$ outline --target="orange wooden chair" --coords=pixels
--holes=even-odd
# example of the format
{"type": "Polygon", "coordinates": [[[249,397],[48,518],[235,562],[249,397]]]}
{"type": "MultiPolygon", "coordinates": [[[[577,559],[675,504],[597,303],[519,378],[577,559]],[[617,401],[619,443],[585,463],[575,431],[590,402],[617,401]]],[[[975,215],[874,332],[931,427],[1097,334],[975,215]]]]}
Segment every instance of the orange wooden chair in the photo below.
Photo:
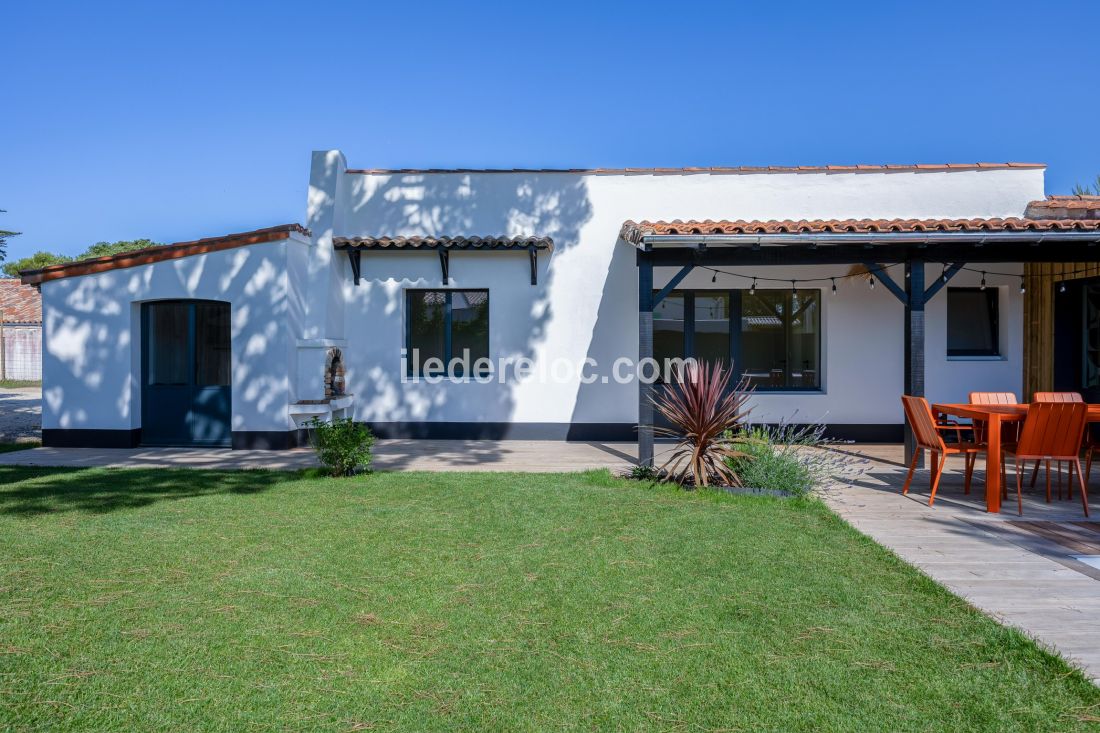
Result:
{"type": "MultiPolygon", "coordinates": [[[[1059,402],[1035,402],[1030,405],[1018,443],[1005,446],[1006,455],[1013,455],[1015,459],[1016,478],[1018,501],[1018,511],[1022,516],[1022,481],[1021,464],[1025,461],[1063,461],[1069,462],[1069,478],[1071,483],[1076,469],[1084,512],[1088,518],[1088,505],[1087,492],[1081,469],[1079,454],[1087,417],[1087,406],[1083,402],[1063,401],[1059,402]]],[[[1047,501],[1051,502],[1049,470],[1047,476],[1047,501]]]]}
{"type": "MultiPolygon", "coordinates": [[[[1010,392],[969,392],[969,404],[990,405],[1015,405],[1020,403],[1017,395],[1010,392]]],[[[1011,426],[1006,425],[1007,430],[1002,430],[1002,440],[1008,440],[1015,441],[1018,437],[1018,423],[1011,426]]],[[[985,443],[985,421],[977,421],[974,426],[976,443],[985,443]]]]}
{"type": "Polygon", "coordinates": [[[920,456],[925,449],[933,454],[933,462],[929,506],[933,505],[935,497],[947,456],[963,454],[966,466],[964,488],[965,493],[969,494],[974,464],[971,457],[984,449],[975,443],[962,442],[948,444],[944,442],[941,430],[959,430],[959,426],[937,425],[928,402],[922,397],[903,395],[901,399],[907,420],[912,428],[917,448],[910,463],[907,477],[903,489],[903,494],[907,494],[920,456]]]}
{"type": "MultiPolygon", "coordinates": [[[[1034,402],[1057,403],[1085,403],[1082,394],[1075,392],[1034,392],[1034,402]]],[[[1084,480],[1087,482],[1091,469],[1091,463],[1094,445],[1086,429],[1083,439],[1083,446],[1086,451],[1086,468],[1084,480]]],[[[1061,462],[1058,462],[1058,487],[1059,499],[1061,499],[1062,487],[1062,479],[1061,462]]],[[[1035,487],[1040,462],[1036,462],[1032,475],[1030,486],[1035,487]]],[[[1068,483],[1068,498],[1072,500],[1072,475],[1068,483]]],[[[1048,493],[1049,495],[1049,482],[1050,462],[1046,461],[1045,468],[1047,472],[1048,493]]]]}

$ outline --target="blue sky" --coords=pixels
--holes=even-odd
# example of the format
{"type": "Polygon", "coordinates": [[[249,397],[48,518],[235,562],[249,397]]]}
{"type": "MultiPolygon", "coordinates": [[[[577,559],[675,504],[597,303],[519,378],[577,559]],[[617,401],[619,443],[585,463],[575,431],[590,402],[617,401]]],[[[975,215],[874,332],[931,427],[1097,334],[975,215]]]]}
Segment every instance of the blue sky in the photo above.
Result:
{"type": "Polygon", "coordinates": [[[260,3],[9,3],[3,12],[0,168],[0,227],[25,232],[9,242],[9,259],[43,248],[74,254],[96,241],[146,237],[169,242],[303,220],[310,150],[339,147],[354,167],[450,166],[505,167],[672,166],[1012,161],[1047,162],[1047,192],[1060,194],[1100,173],[1097,30],[1100,26],[1100,3],[1091,0],[1044,7],[1024,2],[678,3],[260,3]]]}

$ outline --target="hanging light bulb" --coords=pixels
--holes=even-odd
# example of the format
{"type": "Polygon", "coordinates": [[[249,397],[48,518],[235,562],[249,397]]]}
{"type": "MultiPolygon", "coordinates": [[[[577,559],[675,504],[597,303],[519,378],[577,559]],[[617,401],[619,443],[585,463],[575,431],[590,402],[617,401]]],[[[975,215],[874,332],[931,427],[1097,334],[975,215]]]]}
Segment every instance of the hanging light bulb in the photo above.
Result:
{"type": "Polygon", "coordinates": [[[948,279],[946,271],[946,266],[944,266],[943,271],[941,276],[942,278],[942,282],[947,283],[948,279]]]}
{"type": "Polygon", "coordinates": [[[986,281],[986,274],[983,270],[982,272],[982,276],[980,284],[980,290],[985,290],[987,286],[986,281]]]}
{"type": "Polygon", "coordinates": [[[1062,281],[1059,286],[1059,293],[1065,293],[1066,291],[1066,286],[1064,281],[1062,281]]]}
{"type": "Polygon", "coordinates": [[[712,283],[715,283],[717,280],[717,271],[715,270],[713,275],[712,276],[712,283]]]}
{"type": "Polygon", "coordinates": [[[870,277],[869,286],[871,290],[874,290],[875,284],[875,279],[873,274],[870,274],[870,277]]]}
{"type": "Polygon", "coordinates": [[[837,289],[835,281],[835,278],[830,278],[831,282],[831,291],[833,295],[837,295],[837,289]]]}
{"type": "Polygon", "coordinates": [[[754,295],[756,291],[756,278],[754,277],[752,281],[752,283],[750,287],[750,295],[754,295]]]}
{"type": "Polygon", "coordinates": [[[796,284],[796,280],[791,280],[792,288],[792,294],[797,294],[796,284]]]}
{"type": "Polygon", "coordinates": [[[1019,292],[1022,294],[1026,293],[1025,279],[1022,275],[1020,278],[1020,287],[1019,292]]]}

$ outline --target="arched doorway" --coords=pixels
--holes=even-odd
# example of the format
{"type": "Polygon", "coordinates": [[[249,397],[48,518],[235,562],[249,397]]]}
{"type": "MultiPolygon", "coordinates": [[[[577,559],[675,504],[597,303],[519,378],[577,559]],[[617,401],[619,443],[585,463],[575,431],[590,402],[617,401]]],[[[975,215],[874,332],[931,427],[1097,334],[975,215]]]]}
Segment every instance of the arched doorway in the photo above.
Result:
{"type": "Polygon", "coordinates": [[[142,419],[141,442],[146,445],[175,446],[229,446],[231,442],[231,331],[230,304],[222,302],[199,300],[165,300],[142,304],[142,419]]]}

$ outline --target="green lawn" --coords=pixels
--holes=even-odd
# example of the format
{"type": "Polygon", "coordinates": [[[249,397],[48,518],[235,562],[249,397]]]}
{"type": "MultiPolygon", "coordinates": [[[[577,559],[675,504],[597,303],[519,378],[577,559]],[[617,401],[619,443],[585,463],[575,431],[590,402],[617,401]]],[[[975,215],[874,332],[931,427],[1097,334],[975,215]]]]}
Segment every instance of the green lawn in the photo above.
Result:
{"type": "Polygon", "coordinates": [[[1100,690],[1022,637],[974,611],[814,503],[685,493],[612,479],[605,473],[557,475],[389,474],[333,480],[278,474],[0,468],[0,729],[101,730],[678,730],[1094,730],[1100,717],[1100,690]]]}

